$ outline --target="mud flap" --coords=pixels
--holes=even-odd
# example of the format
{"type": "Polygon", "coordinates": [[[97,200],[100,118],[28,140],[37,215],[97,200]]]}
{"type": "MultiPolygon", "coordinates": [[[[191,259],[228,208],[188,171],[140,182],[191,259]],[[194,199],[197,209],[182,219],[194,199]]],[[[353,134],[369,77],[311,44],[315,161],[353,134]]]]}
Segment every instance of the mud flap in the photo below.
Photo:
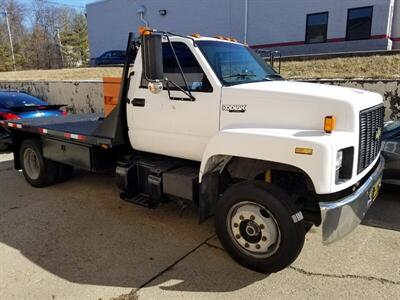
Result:
{"type": "Polygon", "coordinates": [[[205,176],[204,176],[200,185],[199,211],[199,223],[203,222],[210,217],[215,214],[215,206],[217,202],[219,194],[219,180],[220,176],[219,172],[214,172],[205,176]]]}

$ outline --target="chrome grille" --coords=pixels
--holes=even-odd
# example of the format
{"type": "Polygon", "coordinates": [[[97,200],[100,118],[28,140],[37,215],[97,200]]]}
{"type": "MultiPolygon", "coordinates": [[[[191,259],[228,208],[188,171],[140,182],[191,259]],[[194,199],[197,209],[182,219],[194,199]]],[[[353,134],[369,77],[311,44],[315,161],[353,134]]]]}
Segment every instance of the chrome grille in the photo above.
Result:
{"type": "Polygon", "coordinates": [[[360,113],[360,135],[358,169],[358,173],[360,173],[368,167],[372,163],[379,153],[381,148],[382,134],[384,118],[384,109],[383,105],[379,105],[362,111],[360,113]]]}

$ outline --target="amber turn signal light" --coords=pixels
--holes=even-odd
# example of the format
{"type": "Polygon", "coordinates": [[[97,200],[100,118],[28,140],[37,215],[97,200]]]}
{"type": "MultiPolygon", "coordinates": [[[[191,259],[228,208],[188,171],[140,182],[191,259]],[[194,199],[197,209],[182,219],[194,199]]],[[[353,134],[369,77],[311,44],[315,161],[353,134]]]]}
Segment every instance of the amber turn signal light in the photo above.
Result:
{"type": "Polygon", "coordinates": [[[313,154],[313,149],[311,148],[296,147],[295,150],[295,152],[296,154],[311,155],[313,154]]]}
{"type": "Polygon", "coordinates": [[[324,131],[327,133],[332,133],[336,128],[336,117],[334,116],[326,116],[324,122],[324,131]]]}
{"type": "Polygon", "coordinates": [[[138,32],[140,36],[152,35],[151,34],[152,30],[148,27],[144,26],[140,26],[142,27],[139,27],[138,32]]]}

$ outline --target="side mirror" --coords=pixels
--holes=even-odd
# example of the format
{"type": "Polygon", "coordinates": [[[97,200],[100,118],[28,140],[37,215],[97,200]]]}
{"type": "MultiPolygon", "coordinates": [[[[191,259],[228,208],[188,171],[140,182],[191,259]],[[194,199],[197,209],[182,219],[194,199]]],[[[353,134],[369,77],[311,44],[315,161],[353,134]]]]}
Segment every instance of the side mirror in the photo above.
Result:
{"type": "Polygon", "coordinates": [[[150,82],[158,81],[162,81],[164,78],[163,64],[162,43],[162,36],[159,34],[150,34],[146,35],[142,35],[142,62],[144,78],[150,82]]]}

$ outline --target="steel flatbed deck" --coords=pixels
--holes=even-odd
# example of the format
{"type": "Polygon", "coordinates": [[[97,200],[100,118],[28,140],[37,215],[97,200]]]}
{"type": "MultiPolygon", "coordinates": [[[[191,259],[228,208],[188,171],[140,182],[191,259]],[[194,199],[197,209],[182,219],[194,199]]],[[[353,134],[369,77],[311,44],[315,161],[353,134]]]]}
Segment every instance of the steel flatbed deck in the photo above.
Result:
{"type": "Polygon", "coordinates": [[[90,113],[92,114],[74,114],[62,117],[51,117],[35,118],[14,120],[0,121],[0,125],[15,130],[15,129],[45,136],[78,141],[87,144],[112,148],[113,144],[113,136],[105,134],[99,135],[95,133],[95,132],[103,122],[104,118],[103,114],[90,113]]]}

